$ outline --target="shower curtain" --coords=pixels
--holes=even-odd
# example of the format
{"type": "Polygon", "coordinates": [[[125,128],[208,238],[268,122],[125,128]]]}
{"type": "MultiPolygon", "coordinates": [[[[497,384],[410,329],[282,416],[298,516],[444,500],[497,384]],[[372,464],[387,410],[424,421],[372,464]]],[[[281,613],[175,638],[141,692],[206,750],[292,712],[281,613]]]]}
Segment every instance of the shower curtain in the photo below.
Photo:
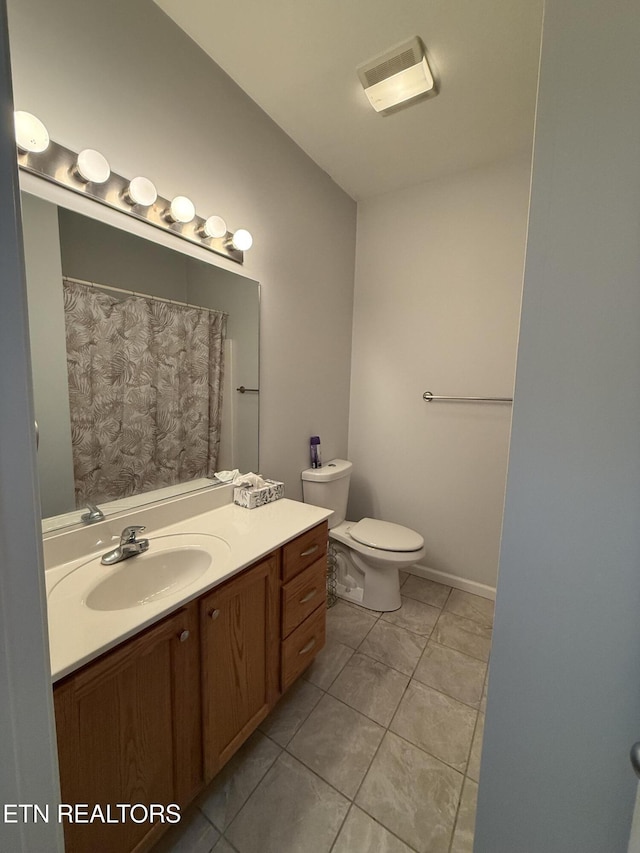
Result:
{"type": "Polygon", "coordinates": [[[76,505],[108,501],[214,474],[220,442],[226,313],[170,303],[143,296],[114,297],[84,284],[64,279],[63,284],[76,505]]]}

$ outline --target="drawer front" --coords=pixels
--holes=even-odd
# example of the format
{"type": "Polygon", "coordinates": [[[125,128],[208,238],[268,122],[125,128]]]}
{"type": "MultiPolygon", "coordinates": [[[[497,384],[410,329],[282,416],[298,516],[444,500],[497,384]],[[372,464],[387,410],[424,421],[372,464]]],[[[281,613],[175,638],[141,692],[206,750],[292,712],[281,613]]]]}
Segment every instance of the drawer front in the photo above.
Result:
{"type": "Polygon", "coordinates": [[[322,557],[282,587],[282,638],[286,637],[306,619],[323,601],[326,595],[326,573],[327,569],[326,556],[322,557]]]}
{"type": "Polygon", "coordinates": [[[283,547],[282,578],[284,582],[289,581],[313,563],[326,555],[328,539],[328,522],[323,522],[290,542],[283,547]]]}
{"type": "Polygon", "coordinates": [[[282,665],[281,670],[282,690],[285,691],[306,668],[311,662],[317,653],[324,647],[325,641],[326,617],[326,603],[321,606],[298,627],[282,644],[282,665]]]}

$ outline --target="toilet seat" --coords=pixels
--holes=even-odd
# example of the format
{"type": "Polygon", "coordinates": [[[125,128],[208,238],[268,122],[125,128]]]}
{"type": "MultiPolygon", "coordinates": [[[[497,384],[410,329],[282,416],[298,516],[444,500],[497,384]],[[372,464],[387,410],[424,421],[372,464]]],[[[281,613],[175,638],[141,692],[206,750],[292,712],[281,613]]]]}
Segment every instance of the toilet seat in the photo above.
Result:
{"type": "Polygon", "coordinates": [[[391,552],[408,552],[419,551],[424,545],[424,538],[415,531],[398,524],[370,518],[365,518],[350,527],[349,532],[352,538],[357,542],[368,547],[391,552]]]}

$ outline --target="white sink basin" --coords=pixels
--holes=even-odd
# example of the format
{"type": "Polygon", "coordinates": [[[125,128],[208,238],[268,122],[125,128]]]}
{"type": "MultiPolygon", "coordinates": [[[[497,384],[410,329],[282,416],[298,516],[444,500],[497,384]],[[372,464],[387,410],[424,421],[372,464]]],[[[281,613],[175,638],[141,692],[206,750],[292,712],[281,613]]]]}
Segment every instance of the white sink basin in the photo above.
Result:
{"type": "Polygon", "coordinates": [[[230,548],[226,541],[215,536],[202,534],[179,534],[150,538],[148,551],[107,567],[101,564],[101,556],[96,557],[76,569],[54,586],[49,595],[50,604],[59,599],[77,598],[88,608],[95,611],[116,611],[139,607],[153,603],[188,587],[206,572],[214,562],[229,562],[230,548]]]}

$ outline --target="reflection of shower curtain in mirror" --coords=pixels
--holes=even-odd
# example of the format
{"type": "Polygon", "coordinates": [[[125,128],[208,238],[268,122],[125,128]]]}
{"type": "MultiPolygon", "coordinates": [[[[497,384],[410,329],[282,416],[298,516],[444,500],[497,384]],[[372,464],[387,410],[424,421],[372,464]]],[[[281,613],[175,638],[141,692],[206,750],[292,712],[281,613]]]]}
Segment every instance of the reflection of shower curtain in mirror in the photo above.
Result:
{"type": "Polygon", "coordinates": [[[86,285],[64,279],[64,298],[69,388],[76,503],[108,501],[214,474],[220,441],[224,347],[227,315],[221,312],[170,303],[144,296],[113,297],[86,285]]]}

